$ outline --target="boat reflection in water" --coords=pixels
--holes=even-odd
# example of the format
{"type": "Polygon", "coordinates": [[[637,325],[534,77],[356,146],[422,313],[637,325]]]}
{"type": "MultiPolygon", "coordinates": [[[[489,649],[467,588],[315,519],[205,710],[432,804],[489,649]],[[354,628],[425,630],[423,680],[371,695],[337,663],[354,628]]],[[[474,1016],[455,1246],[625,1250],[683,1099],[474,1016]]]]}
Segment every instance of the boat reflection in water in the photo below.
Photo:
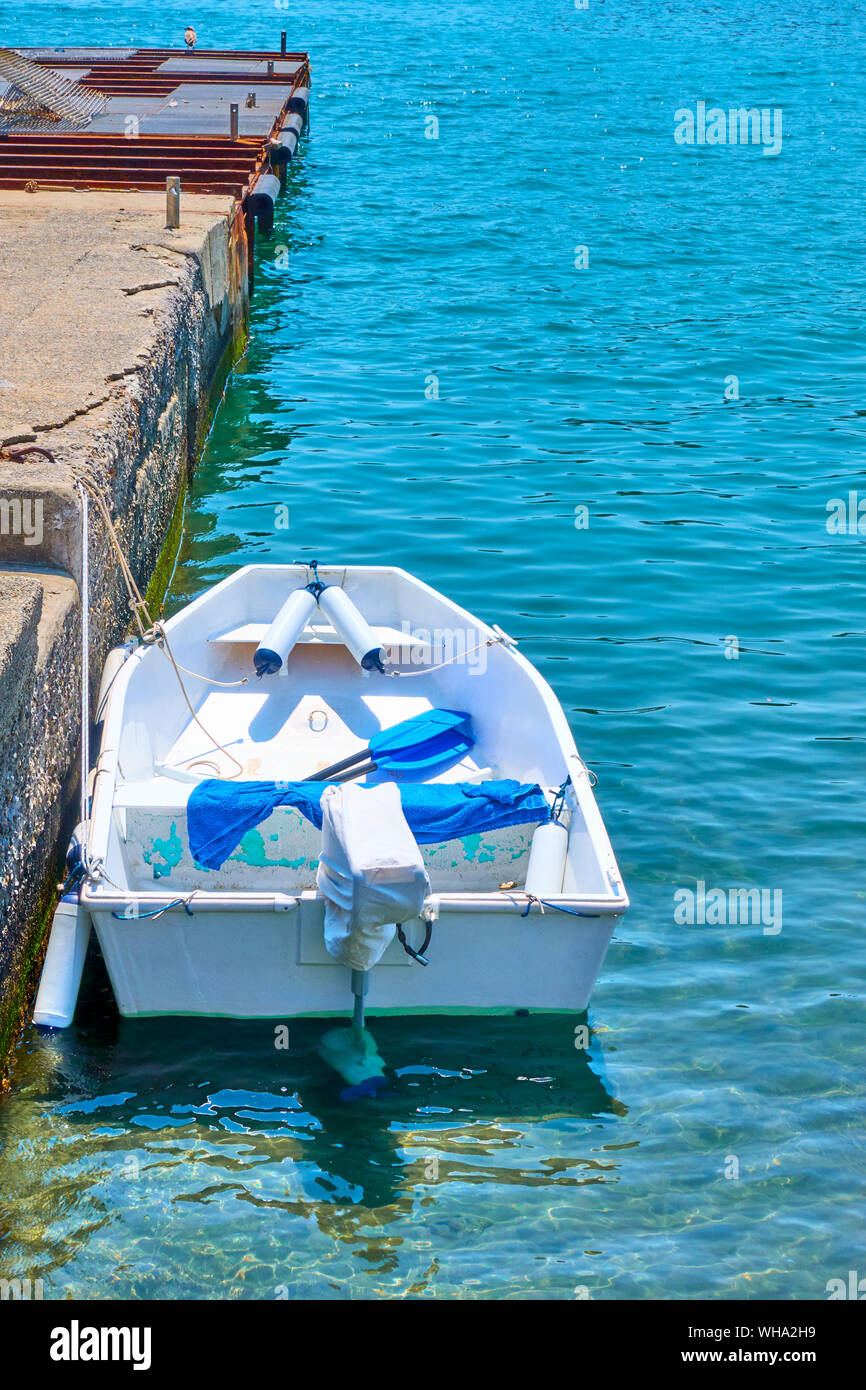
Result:
{"type": "Polygon", "coordinates": [[[340,1080],[317,1053],[325,1020],[291,1020],[286,1031],[271,1021],[183,1019],[124,1020],[117,1014],[99,953],[91,951],[74,1025],[51,1035],[30,1030],[20,1050],[9,1122],[20,1143],[2,1159],[2,1191],[28,1236],[9,1272],[44,1278],[47,1298],[90,1288],[80,1265],[99,1266],[113,1252],[118,1287],[101,1296],[169,1297],[159,1273],[165,1258],[178,1296],[227,1296],[223,1285],[243,1280],[235,1297],[303,1296],[319,1286],[292,1282],[313,1222],[319,1234],[321,1297],[351,1285],[340,1262],[346,1254],[383,1275],[400,1266],[399,1288],[412,1295],[412,1268],[423,1282],[427,1249],[461,1240],[495,1217],[497,1201],[511,1208],[529,1188],[559,1189],[616,1179],[615,1155],[602,1153],[605,1123],[625,1113],[603,1082],[599,1041],[590,1034],[588,1049],[574,1047],[586,1015],[381,1017],[370,1024],[390,1077],[386,1090],[351,1103],[339,1100],[340,1080]],[[466,1183],[496,1186],[484,1208],[458,1200],[466,1183]],[[144,1273],[141,1266],[141,1240],[150,1241],[144,1273]],[[252,1265],[249,1279],[237,1273],[245,1259],[252,1265]]]}

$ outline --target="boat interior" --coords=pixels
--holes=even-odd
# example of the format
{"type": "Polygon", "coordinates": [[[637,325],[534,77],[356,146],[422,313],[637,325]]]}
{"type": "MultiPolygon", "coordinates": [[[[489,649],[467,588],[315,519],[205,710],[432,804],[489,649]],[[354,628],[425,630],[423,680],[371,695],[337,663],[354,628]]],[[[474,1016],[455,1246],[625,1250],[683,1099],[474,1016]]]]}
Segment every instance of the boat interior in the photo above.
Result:
{"type": "MultiPolygon", "coordinates": [[[[155,647],[140,649],[125,665],[107,712],[104,746],[117,748],[110,834],[104,863],[110,881],[124,890],[243,890],[296,892],[315,887],[321,833],[292,806],[281,806],[245,837],[220,869],[205,870],[191,856],[187,833],[187,800],[196,783],[204,779],[298,781],[364,748],[377,732],[431,708],[460,709],[472,715],[473,746],[433,772],[404,772],[393,779],[475,782],[506,778],[539,783],[552,799],[569,773],[570,735],[555,699],[530,666],[515,656],[507,638],[397,570],[320,571],[325,582],[342,583],[388,653],[388,674],[363,671],[332,628],[315,620],[303,633],[279,673],[257,678],[252,662],[256,647],[288,592],[306,582],[304,567],[255,566],[241,571],[186,608],[166,625],[170,646],[195,716],[191,713],[166,653],[155,647]]],[[[523,885],[535,826],[530,823],[421,847],[434,892],[487,892],[523,885]]],[[[573,794],[568,795],[565,815],[571,825],[566,883],[583,893],[610,892],[595,845],[573,794]]],[[[359,780],[367,786],[392,774],[374,770],[359,780]]],[[[109,778],[96,779],[95,796],[109,794],[109,778]]]]}

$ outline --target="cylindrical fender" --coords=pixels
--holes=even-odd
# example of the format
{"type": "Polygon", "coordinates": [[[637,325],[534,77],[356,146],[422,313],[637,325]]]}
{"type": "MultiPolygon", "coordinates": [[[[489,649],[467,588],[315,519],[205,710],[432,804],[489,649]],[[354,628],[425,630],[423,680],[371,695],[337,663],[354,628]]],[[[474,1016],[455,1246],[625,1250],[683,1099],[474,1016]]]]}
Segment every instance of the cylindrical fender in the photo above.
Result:
{"type": "Polygon", "coordinates": [[[315,595],[305,588],[294,591],[285,602],[267,630],[254,654],[254,663],[257,674],[260,678],[266,674],[274,674],[279,671],[317,607],[315,595]]]}
{"type": "Polygon", "coordinates": [[[533,835],[525,883],[525,892],[539,898],[562,893],[564,875],[568,846],[569,832],[564,826],[554,821],[549,821],[538,825],[533,835]]]}
{"type": "Polygon", "coordinates": [[[321,589],[318,600],[319,606],[329,619],[333,627],[355,659],[365,671],[378,670],[384,673],[386,655],[385,650],[362,615],[343,589],[332,585],[321,589]]]}
{"type": "Polygon", "coordinates": [[[80,903],[77,889],[61,898],[54,913],[49,940],[33,1014],[34,1023],[42,1026],[64,1028],[70,1025],[74,1015],[91,928],[90,914],[80,903]]]}
{"type": "Polygon", "coordinates": [[[274,206],[281,190],[280,179],[272,174],[263,173],[257,179],[252,190],[243,200],[248,217],[254,217],[260,232],[265,236],[270,236],[273,229],[274,217],[274,206]]]}

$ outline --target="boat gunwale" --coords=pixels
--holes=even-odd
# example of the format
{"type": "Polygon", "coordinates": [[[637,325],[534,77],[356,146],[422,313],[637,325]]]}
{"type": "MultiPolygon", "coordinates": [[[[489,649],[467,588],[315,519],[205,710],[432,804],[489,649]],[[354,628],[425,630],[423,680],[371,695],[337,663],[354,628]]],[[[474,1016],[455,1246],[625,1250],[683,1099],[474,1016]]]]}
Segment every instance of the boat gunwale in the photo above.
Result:
{"type": "MultiPolygon", "coordinates": [[[[324,896],[311,888],[295,894],[276,892],[268,894],[257,894],[248,890],[185,890],[177,895],[136,889],[126,892],[114,888],[106,890],[86,882],[82,889],[80,901],[94,911],[116,909],[138,904],[161,911],[189,909],[192,915],[209,911],[227,911],[233,908],[244,911],[292,912],[303,903],[312,904],[325,901],[324,896]]],[[[515,889],[492,893],[488,890],[475,893],[432,893],[427,902],[442,912],[482,912],[527,915],[527,910],[541,917],[546,907],[573,912],[585,908],[594,910],[585,915],[621,916],[630,906],[627,894],[583,895],[576,897],[562,894],[548,895],[542,900],[515,889]]],[[[131,915],[128,920],[137,921],[140,917],[131,915]]]]}
{"type": "MultiPolygon", "coordinates": [[[[510,641],[506,642],[491,626],[409,572],[397,566],[332,565],[320,567],[322,575],[361,573],[392,575],[429,594],[493,638],[536,684],[567,768],[575,764],[568,797],[571,810],[579,809],[611,891],[603,894],[547,895],[544,900],[554,911],[591,916],[619,916],[629,909],[630,903],[603,818],[594,796],[589,772],[578,751],[574,737],[556,693],[539,670],[510,641]]],[[[127,689],[137,666],[153,648],[151,643],[132,650],[112,681],[103,712],[103,738],[93,772],[93,792],[86,839],[87,857],[97,869],[109,850],[119,771],[119,750],[127,689]]],[[[316,890],[258,895],[245,890],[197,890],[171,895],[115,887],[110,893],[85,882],[80,899],[95,911],[124,909],[138,902],[166,910],[193,895],[201,912],[211,900],[215,911],[237,910],[268,911],[292,910],[291,903],[322,901],[316,890]]],[[[505,896],[506,890],[476,892],[433,893],[430,897],[446,912],[480,912],[543,916],[544,907],[517,888],[513,899],[505,896]]],[[[197,610],[206,608],[224,585],[238,583],[245,574],[270,570],[281,574],[309,567],[274,563],[245,565],[203,592],[165,622],[167,632],[178,627],[197,610]]]]}

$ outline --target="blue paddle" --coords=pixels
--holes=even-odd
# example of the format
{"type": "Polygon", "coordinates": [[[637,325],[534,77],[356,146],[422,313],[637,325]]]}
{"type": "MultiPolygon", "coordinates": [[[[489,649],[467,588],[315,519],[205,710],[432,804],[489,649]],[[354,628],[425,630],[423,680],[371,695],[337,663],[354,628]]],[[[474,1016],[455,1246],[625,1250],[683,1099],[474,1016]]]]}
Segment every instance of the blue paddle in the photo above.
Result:
{"type": "Polygon", "coordinates": [[[470,733],[471,721],[469,713],[442,709],[432,709],[412,717],[374,735],[366,748],[304,779],[308,781],[349,780],[378,769],[397,772],[431,769],[468,751],[475,743],[470,733]]]}

